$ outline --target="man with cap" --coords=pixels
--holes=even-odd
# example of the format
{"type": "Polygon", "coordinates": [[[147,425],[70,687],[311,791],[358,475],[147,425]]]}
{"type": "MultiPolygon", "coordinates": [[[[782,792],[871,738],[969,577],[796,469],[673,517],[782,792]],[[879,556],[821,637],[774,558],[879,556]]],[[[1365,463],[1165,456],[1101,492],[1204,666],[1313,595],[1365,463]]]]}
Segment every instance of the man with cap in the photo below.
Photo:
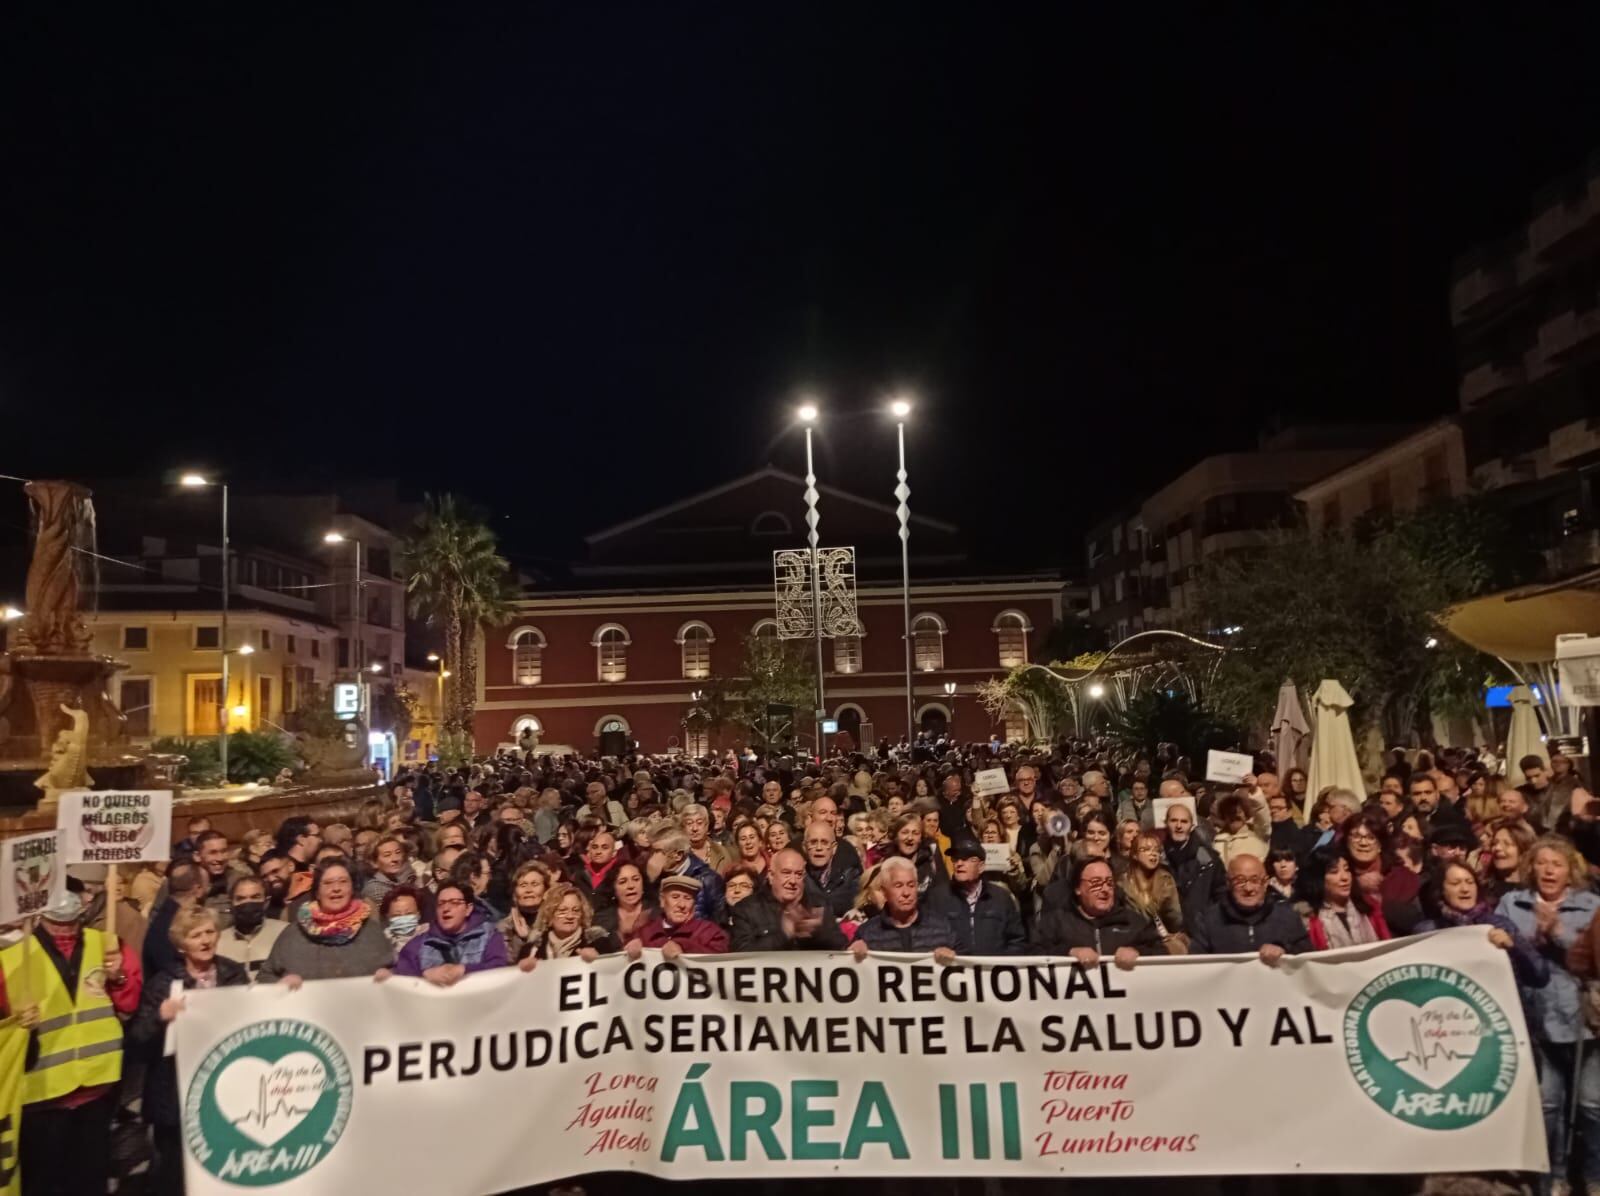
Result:
{"type": "Polygon", "coordinates": [[[672,960],[683,954],[720,954],[728,952],[729,940],[723,928],[710,920],[697,916],[695,906],[703,885],[697,877],[681,874],[663,876],[658,888],[661,913],[641,926],[635,937],[626,944],[625,950],[630,958],[637,959],[642,948],[661,948],[665,959],[672,960]]]}
{"type": "MultiPolygon", "coordinates": [[[[79,894],[85,902],[84,922],[88,925],[103,927],[105,921],[106,889],[109,870],[106,864],[77,864],[67,866],[65,870],[67,888],[79,894]]],[[[126,895],[127,889],[123,886],[115,915],[115,932],[119,942],[127,945],[136,955],[140,955],[146,935],[147,923],[136,902],[126,895]]]]}
{"type": "Polygon", "coordinates": [[[925,899],[926,906],[947,918],[955,937],[954,947],[959,954],[984,956],[1021,955],[1027,952],[1027,938],[1017,902],[1006,888],[984,879],[986,855],[984,846],[968,834],[955,839],[945,853],[950,863],[950,879],[935,881],[925,899]]]}
{"type": "Polygon", "coordinates": [[[25,1108],[20,1133],[20,1159],[26,1192],[66,1196],[104,1196],[110,1159],[110,1135],[117,1086],[122,1073],[123,1031],[118,1015],[131,1016],[138,1006],[141,989],[140,961],[125,942],[113,948],[100,930],[83,924],[84,904],[79,894],[67,890],[48,903],[33,934],[0,952],[3,1007],[33,1030],[21,1098],[25,1108]]]}

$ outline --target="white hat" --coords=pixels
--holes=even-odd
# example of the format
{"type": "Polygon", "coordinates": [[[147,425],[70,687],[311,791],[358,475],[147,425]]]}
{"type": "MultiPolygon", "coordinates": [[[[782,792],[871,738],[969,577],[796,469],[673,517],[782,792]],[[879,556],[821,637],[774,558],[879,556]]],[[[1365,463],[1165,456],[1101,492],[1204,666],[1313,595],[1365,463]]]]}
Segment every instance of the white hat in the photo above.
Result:
{"type": "Polygon", "coordinates": [[[54,897],[42,911],[42,915],[46,920],[62,923],[77,922],[84,914],[84,904],[78,893],[70,891],[63,891],[54,897]]]}

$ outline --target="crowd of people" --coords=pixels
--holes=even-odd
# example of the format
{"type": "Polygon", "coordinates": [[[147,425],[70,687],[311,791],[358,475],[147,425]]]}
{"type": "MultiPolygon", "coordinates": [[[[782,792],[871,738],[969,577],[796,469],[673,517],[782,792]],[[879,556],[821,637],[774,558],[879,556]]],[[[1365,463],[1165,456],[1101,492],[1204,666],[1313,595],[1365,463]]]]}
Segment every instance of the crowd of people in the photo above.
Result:
{"type": "Polygon", "coordinates": [[[1506,785],[1490,760],[1470,751],[1391,755],[1376,793],[1306,792],[1306,772],[1263,758],[1237,786],[1199,782],[1176,750],[1120,759],[1099,742],[1067,741],[1039,751],[918,741],[820,762],[746,757],[582,759],[510,752],[463,767],[408,770],[337,823],[297,816],[231,840],[203,818],[190,818],[170,860],[122,878],[115,950],[105,935],[106,870],[70,868],[68,891],[0,951],[0,1000],[32,1030],[20,1149],[25,1194],[103,1196],[113,1175],[125,1191],[182,1192],[180,1106],[173,1060],[161,1050],[168,1022],[183,1014],[182,989],[401,975],[448,987],[479,971],[658,948],[665,956],[784,950],[927,953],[936,958],[1041,954],[1132,969],[1144,955],[1253,953],[1269,968],[1287,955],[1364,944],[1445,926],[1479,925],[1510,956],[1534,1041],[1551,1161],[1547,1190],[1600,1181],[1600,1055],[1583,1049],[1600,1017],[1590,995],[1600,976],[1600,906],[1587,860],[1600,860],[1600,808],[1565,757],[1523,759],[1524,785],[1506,785]],[[1009,791],[974,796],[977,771],[1005,767],[1009,791]]]}

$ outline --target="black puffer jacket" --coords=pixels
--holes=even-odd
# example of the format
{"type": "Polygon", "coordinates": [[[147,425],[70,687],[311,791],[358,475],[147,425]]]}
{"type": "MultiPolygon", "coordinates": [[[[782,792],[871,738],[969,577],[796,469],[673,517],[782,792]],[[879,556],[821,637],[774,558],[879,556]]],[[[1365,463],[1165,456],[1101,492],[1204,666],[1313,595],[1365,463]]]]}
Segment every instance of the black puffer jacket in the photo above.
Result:
{"type": "Polygon", "coordinates": [[[1279,945],[1287,954],[1298,954],[1312,949],[1305,923],[1289,902],[1265,902],[1250,909],[1241,909],[1228,893],[1189,923],[1191,954],[1234,954],[1258,952],[1263,945],[1279,945]]]}
{"type": "Polygon", "coordinates": [[[1034,929],[1033,947],[1035,952],[1048,955],[1064,955],[1076,948],[1091,948],[1104,957],[1112,955],[1122,946],[1135,947],[1141,955],[1167,955],[1167,950],[1152,921],[1128,905],[1120,891],[1110,912],[1094,917],[1087,916],[1075,902],[1048,910],[1039,917],[1034,929]]]}
{"type": "Polygon", "coordinates": [[[1168,843],[1166,850],[1166,863],[1176,882],[1186,925],[1193,926],[1199,915],[1226,892],[1226,875],[1214,852],[1203,844],[1197,836],[1192,835],[1183,844],[1168,843]]]}
{"type": "MultiPolygon", "coordinates": [[[[128,1036],[143,1055],[146,1065],[143,1093],[142,1115],[146,1124],[172,1128],[181,1125],[179,1092],[174,1057],[163,1055],[167,1024],[160,1017],[160,1005],[171,996],[173,981],[182,981],[187,989],[193,989],[194,982],[183,962],[146,978],[141,994],[140,1004],[128,1026],[128,1036]]],[[[250,982],[244,965],[218,956],[215,961],[217,987],[245,986],[250,982]]]]}

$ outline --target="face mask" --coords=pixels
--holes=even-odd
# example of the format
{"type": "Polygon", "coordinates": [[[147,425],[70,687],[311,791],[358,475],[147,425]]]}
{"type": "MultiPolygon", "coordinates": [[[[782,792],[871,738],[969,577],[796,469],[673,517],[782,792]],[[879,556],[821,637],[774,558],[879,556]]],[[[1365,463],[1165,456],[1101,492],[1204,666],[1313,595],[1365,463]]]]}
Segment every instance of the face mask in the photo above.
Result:
{"type": "Polygon", "coordinates": [[[391,917],[388,923],[388,929],[390,934],[397,937],[407,936],[415,933],[419,926],[420,914],[402,914],[391,917]]]}
{"type": "Polygon", "coordinates": [[[265,902],[244,902],[232,906],[232,914],[235,928],[247,933],[252,932],[262,926],[265,916],[265,902]]]}

